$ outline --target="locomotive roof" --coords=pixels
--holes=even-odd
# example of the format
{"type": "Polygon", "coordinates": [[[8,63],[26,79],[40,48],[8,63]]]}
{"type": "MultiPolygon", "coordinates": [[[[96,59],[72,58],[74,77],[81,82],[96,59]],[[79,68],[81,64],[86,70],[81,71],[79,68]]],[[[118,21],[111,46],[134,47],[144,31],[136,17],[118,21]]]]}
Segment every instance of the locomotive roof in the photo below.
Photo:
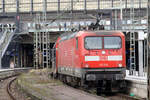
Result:
{"type": "Polygon", "coordinates": [[[120,35],[118,34],[122,35],[124,34],[120,31],[106,31],[102,30],[104,31],[81,31],[84,32],[91,34],[94,33],[92,34],[103,35],[116,35],[114,34],[118,35],[116,34],[120,35]]]}
{"type": "Polygon", "coordinates": [[[78,34],[81,33],[95,34],[100,35],[118,35],[122,36],[124,34],[120,31],[106,31],[102,30],[104,31],[82,31],[71,33],[73,32],[68,33],[70,32],[66,33],[64,33],[59,37],[61,38],[60,41],[66,40],[74,37],[78,34]]]}

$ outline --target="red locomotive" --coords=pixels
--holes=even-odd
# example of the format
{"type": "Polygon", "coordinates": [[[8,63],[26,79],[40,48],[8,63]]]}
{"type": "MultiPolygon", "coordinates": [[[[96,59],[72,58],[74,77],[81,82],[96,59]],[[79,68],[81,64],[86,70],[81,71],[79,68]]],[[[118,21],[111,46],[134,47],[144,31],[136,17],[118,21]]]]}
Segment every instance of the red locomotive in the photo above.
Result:
{"type": "Polygon", "coordinates": [[[79,31],[81,32],[71,33],[66,33],[60,36],[57,41],[56,44],[56,66],[55,71],[62,80],[66,82],[72,82],[73,84],[77,84],[94,87],[98,88],[99,91],[106,90],[104,91],[109,91],[113,89],[114,87],[118,89],[120,89],[124,87],[125,86],[124,82],[126,66],[125,45],[125,37],[123,33],[118,31],[79,31]]]}

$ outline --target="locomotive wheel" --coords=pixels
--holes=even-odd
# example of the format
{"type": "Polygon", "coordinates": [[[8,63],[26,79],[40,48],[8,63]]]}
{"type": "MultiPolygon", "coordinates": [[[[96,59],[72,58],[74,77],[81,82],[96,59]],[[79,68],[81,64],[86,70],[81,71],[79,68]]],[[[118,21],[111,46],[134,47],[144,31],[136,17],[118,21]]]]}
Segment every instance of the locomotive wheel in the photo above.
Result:
{"type": "Polygon", "coordinates": [[[59,79],[64,83],[66,83],[66,80],[64,75],[59,74],[59,79]]]}
{"type": "Polygon", "coordinates": [[[103,91],[103,86],[104,82],[102,81],[98,81],[97,86],[96,90],[97,88],[97,95],[101,95],[103,91]]]}
{"type": "Polygon", "coordinates": [[[67,80],[65,75],[63,75],[62,79],[63,77],[63,82],[67,84],[67,80]]]}
{"type": "Polygon", "coordinates": [[[120,92],[125,93],[127,92],[127,85],[125,81],[121,81],[123,82],[120,82],[120,89],[119,87],[120,92]]]}
{"type": "Polygon", "coordinates": [[[97,90],[97,95],[99,95],[99,97],[102,93],[102,87],[98,87],[97,90]]]}
{"type": "Polygon", "coordinates": [[[71,83],[74,88],[78,88],[78,79],[74,77],[72,77],[72,82],[71,83]]]}
{"type": "Polygon", "coordinates": [[[112,93],[112,84],[110,80],[106,81],[105,91],[104,89],[105,94],[110,95],[108,94],[112,93]]]}
{"type": "Polygon", "coordinates": [[[105,91],[107,92],[111,92],[111,81],[107,81],[105,91]]]}

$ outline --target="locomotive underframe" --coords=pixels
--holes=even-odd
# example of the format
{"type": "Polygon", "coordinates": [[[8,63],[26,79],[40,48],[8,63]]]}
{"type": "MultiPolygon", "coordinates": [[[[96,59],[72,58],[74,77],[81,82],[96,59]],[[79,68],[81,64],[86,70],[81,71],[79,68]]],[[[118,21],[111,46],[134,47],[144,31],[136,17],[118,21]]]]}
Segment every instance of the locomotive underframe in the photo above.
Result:
{"type": "Polygon", "coordinates": [[[123,68],[100,68],[94,69],[80,68],[64,67],[58,67],[58,73],[71,76],[77,77],[87,81],[92,81],[103,80],[107,80],[105,79],[110,80],[124,80],[125,76],[125,70],[127,69],[123,68]]]}
{"type": "Polygon", "coordinates": [[[107,80],[105,79],[110,80],[124,80],[125,76],[125,68],[105,68],[101,69],[83,69],[83,76],[85,77],[83,77],[86,81],[90,81],[103,80],[107,80]]]}
{"type": "Polygon", "coordinates": [[[66,68],[68,67],[58,67],[58,75],[63,82],[68,83],[75,86],[76,85],[77,85],[90,88],[97,88],[98,95],[99,93],[100,92],[112,92],[125,91],[126,84],[124,79],[125,77],[125,68],[109,68],[93,69],[89,69],[85,68],[79,69],[81,68],[75,69],[76,68],[70,69],[69,69],[70,67],[66,68]]]}

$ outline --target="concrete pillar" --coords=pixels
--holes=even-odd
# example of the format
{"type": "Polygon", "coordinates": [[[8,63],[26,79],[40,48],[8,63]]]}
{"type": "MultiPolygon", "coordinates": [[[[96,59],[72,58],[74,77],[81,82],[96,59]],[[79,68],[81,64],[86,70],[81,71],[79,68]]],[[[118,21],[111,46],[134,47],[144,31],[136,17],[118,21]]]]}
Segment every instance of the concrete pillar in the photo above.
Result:
{"type": "Polygon", "coordinates": [[[138,52],[139,56],[139,76],[143,76],[144,69],[143,66],[143,42],[144,41],[140,40],[138,42],[138,50],[139,54],[138,52]]]}
{"type": "Polygon", "coordinates": [[[43,0],[43,12],[47,12],[47,0],[43,0]]]}
{"type": "Polygon", "coordinates": [[[98,6],[98,11],[100,8],[100,0],[98,0],[98,4],[97,2],[98,6]]]}
{"type": "Polygon", "coordinates": [[[142,4],[141,0],[139,0],[139,7],[141,10],[141,2],[142,4]]]}
{"type": "Polygon", "coordinates": [[[16,0],[16,8],[17,6],[16,13],[16,32],[19,33],[20,31],[20,22],[19,9],[19,0],[16,0]]]}
{"type": "Polygon", "coordinates": [[[16,0],[16,12],[19,13],[19,0],[16,0]]]}
{"type": "Polygon", "coordinates": [[[14,62],[13,60],[14,64],[14,69],[16,66],[16,50],[15,48],[14,55],[14,60],[13,58],[14,62]]]}
{"type": "Polygon", "coordinates": [[[112,4],[111,4],[113,9],[114,6],[114,2],[113,4],[114,0],[112,0],[112,4]]]}
{"type": "Polygon", "coordinates": [[[127,1],[128,0],[125,0],[125,8],[126,10],[128,5],[126,4],[128,4],[127,1]]]}
{"type": "Polygon", "coordinates": [[[144,33],[145,32],[141,31],[139,32],[138,33],[138,41],[139,39],[138,44],[138,48],[139,62],[139,76],[143,76],[144,74],[143,75],[144,71],[144,65],[143,67],[144,63],[143,61],[144,61],[143,57],[144,59],[144,53],[143,46],[144,48],[143,44],[144,38],[144,33]]]}
{"type": "Polygon", "coordinates": [[[122,9],[123,2],[124,1],[120,0],[120,25],[121,23],[120,27],[121,25],[121,29],[122,31],[122,27],[123,15],[123,7],[122,9]]]}
{"type": "Polygon", "coordinates": [[[71,0],[71,12],[73,12],[73,2],[74,4],[73,0],[71,0]]]}
{"type": "Polygon", "coordinates": [[[18,43],[18,48],[17,49],[19,50],[18,53],[18,67],[22,67],[20,66],[21,64],[21,48],[20,50],[21,47],[20,43],[19,45],[18,43]]]}
{"type": "Polygon", "coordinates": [[[31,3],[30,7],[30,11],[32,15],[33,11],[33,0],[29,1],[31,2],[30,5],[31,3]]]}
{"type": "Polygon", "coordinates": [[[110,29],[113,30],[114,29],[113,22],[113,10],[111,10],[110,15],[110,22],[111,26],[110,24],[110,29]]]}
{"type": "Polygon", "coordinates": [[[123,11],[122,4],[123,6],[122,0],[120,0],[120,18],[122,21],[123,17],[123,11]]]}
{"type": "Polygon", "coordinates": [[[2,12],[5,13],[5,0],[2,0],[2,12]]]}
{"type": "Polygon", "coordinates": [[[26,50],[24,50],[24,67],[26,67],[26,50]]]}
{"type": "Polygon", "coordinates": [[[60,12],[60,0],[58,0],[58,12],[60,12]]]}
{"type": "Polygon", "coordinates": [[[118,13],[116,9],[115,11],[115,23],[114,27],[115,25],[115,30],[119,29],[118,28],[118,18],[117,20],[118,16],[118,13]]]}
{"type": "Polygon", "coordinates": [[[22,57],[23,51],[22,47],[21,45],[20,55],[21,61],[20,59],[21,63],[20,61],[21,65],[20,63],[22,69],[23,65],[23,55],[22,57]]]}
{"type": "Polygon", "coordinates": [[[87,8],[87,0],[84,0],[84,10],[86,14],[87,8]]]}

